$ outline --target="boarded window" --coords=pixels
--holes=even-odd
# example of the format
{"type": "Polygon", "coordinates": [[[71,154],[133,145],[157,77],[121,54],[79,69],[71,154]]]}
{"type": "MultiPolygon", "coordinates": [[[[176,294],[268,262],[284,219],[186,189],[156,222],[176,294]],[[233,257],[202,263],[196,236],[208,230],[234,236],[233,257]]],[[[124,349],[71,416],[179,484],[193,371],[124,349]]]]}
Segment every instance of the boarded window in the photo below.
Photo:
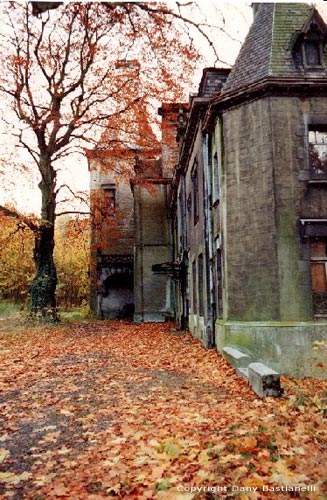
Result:
{"type": "Polygon", "coordinates": [[[214,203],[219,200],[220,196],[219,175],[219,170],[218,157],[217,152],[213,155],[212,164],[212,187],[213,201],[214,203]]]}
{"type": "Polygon", "coordinates": [[[198,222],[199,218],[199,191],[198,174],[198,170],[197,165],[196,163],[194,169],[193,167],[192,176],[192,183],[193,203],[193,213],[194,225],[198,222]]]}
{"type": "Polygon", "coordinates": [[[203,292],[204,294],[203,287],[203,280],[204,282],[203,275],[203,256],[201,253],[198,258],[198,275],[199,287],[198,291],[199,295],[199,315],[202,316],[204,315],[204,301],[203,292]]]}
{"type": "Polygon", "coordinates": [[[314,240],[310,242],[311,273],[312,290],[314,310],[315,315],[322,316],[327,316],[327,239],[323,239],[321,240],[314,240]]]}
{"type": "Polygon", "coordinates": [[[217,284],[217,304],[218,318],[222,318],[223,316],[223,307],[222,286],[222,260],[221,249],[219,248],[217,249],[216,258],[216,262],[217,284]]]}
{"type": "Polygon", "coordinates": [[[114,184],[106,184],[102,186],[104,195],[103,196],[102,208],[105,215],[114,215],[116,206],[116,189],[114,184]]]}
{"type": "Polygon", "coordinates": [[[192,278],[193,282],[192,291],[192,300],[193,310],[193,314],[197,314],[197,292],[196,265],[196,261],[194,260],[192,264],[192,278]]]}
{"type": "Polygon", "coordinates": [[[322,61],[321,46],[319,40],[306,40],[304,43],[303,47],[304,57],[304,65],[308,67],[318,67],[322,65],[322,61]]]}

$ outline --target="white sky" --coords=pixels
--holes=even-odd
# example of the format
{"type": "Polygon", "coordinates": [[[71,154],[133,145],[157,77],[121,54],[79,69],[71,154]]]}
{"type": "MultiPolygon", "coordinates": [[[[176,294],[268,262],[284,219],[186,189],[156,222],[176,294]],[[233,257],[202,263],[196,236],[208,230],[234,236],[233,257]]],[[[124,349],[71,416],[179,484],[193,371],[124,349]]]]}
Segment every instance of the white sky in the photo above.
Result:
{"type": "MultiPolygon", "coordinates": [[[[22,163],[30,162],[27,152],[20,157],[10,141],[10,134],[4,132],[4,126],[0,121],[0,149],[9,159],[5,166],[6,174],[4,178],[0,177],[0,204],[8,203],[14,203],[18,209],[29,213],[33,212],[39,215],[40,207],[40,194],[37,185],[38,181],[37,176],[20,174],[10,166],[10,157],[16,161],[19,157],[22,163]]],[[[227,3],[216,0],[199,0],[202,12],[200,15],[195,9],[192,13],[193,18],[205,15],[210,24],[214,24],[220,21],[217,12],[217,6],[225,20],[225,28],[236,40],[243,41],[246,35],[253,18],[250,3],[234,0],[227,3]]],[[[89,190],[89,176],[86,159],[79,155],[72,155],[63,161],[60,167],[62,179],[76,190],[89,190]]],[[[237,57],[241,44],[231,40],[223,33],[215,31],[214,40],[220,59],[232,65],[237,57]]],[[[206,60],[201,68],[195,69],[193,85],[189,88],[189,92],[196,92],[199,84],[203,68],[213,65],[214,59],[212,55],[206,60]]],[[[327,16],[327,5],[323,1],[315,3],[323,14],[327,16]]],[[[199,47],[205,47],[204,41],[198,36],[199,47]]],[[[0,163],[0,173],[2,168],[0,163]]],[[[0,102],[0,111],[2,107],[0,102]]]]}
{"type": "MultiPolygon", "coordinates": [[[[0,169],[5,168],[6,174],[4,178],[0,178],[0,204],[8,203],[14,203],[18,209],[28,213],[33,212],[39,215],[41,200],[39,190],[37,186],[38,180],[37,175],[23,175],[11,166],[10,160],[14,159],[13,163],[19,161],[24,164],[31,163],[29,155],[22,150],[18,151],[10,140],[10,135],[1,121],[0,123],[0,144],[2,155],[9,159],[4,166],[0,163],[0,169]]],[[[224,3],[213,0],[200,0],[201,14],[195,8],[191,14],[193,19],[199,16],[205,16],[211,25],[221,21],[217,15],[217,7],[221,11],[226,23],[226,30],[239,40],[243,40],[247,32],[252,19],[250,4],[245,2],[235,2],[224,3]]],[[[76,190],[89,190],[89,176],[86,159],[79,155],[72,155],[63,161],[60,167],[60,183],[66,182],[76,190]]],[[[216,31],[214,35],[215,44],[218,49],[220,58],[232,65],[242,44],[229,40],[225,34],[216,31]]],[[[194,71],[194,82],[188,91],[196,92],[201,77],[202,67],[194,71]]],[[[204,61],[203,67],[210,66],[214,64],[214,57],[204,61]]],[[[204,47],[204,40],[197,36],[199,47],[204,47]]],[[[3,107],[0,102],[0,112],[3,107]]]]}

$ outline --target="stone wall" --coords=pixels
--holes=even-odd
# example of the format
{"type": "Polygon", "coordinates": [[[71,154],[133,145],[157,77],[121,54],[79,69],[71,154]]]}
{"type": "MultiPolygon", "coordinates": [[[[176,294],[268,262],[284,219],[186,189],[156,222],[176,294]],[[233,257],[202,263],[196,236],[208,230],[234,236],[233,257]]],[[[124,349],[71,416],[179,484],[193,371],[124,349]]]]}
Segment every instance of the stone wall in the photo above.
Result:
{"type": "Polygon", "coordinates": [[[301,236],[300,219],[327,219],[326,184],[315,184],[310,182],[308,147],[308,125],[316,123],[327,124],[327,103],[325,98],[313,97],[273,97],[262,98],[227,111],[223,114],[224,158],[222,173],[223,182],[220,209],[222,228],[224,283],[224,318],[216,322],[216,343],[219,350],[227,345],[237,347],[251,357],[253,361],[261,361],[286,374],[296,376],[315,375],[315,358],[314,341],[327,341],[327,321],[314,321],[312,302],[309,239],[301,236]]]}
{"type": "Polygon", "coordinates": [[[276,215],[273,170],[273,150],[269,100],[259,100],[226,112],[223,116],[223,132],[225,161],[222,166],[224,181],[221,198],[222,214],[223,251],[225,296],[224,317],[230,319],[246,320],[277,319],[279,312],[279,292],[277,280],[278,271],[276,229],[275,219],[276,215]]]}
{"type": "Polygon", "coordinates": [[[134,186],[135,228],[134,253],[135,258],[134,273],[135,311],[134,318],[135,322],[148,321],[163,321],[173,315],[170,293],[170,278],[165,275],[158,275],[153,273],[151,266],[172,260],[170,240],[170,230],[167,211],[168,192],[170,188],[169,183],[160,180],[145,185],[137,182],[134,186]]]}
{"type": "Polygon", "coordinates": [[[198,131],[195,137],[193,148],[188,164],[188,168],[185,174],[186,202],[187,206],[186,215],[186,227],[188,237],[187,246],[189,250],[188,256],[189,310],[189,329],[194,336],[200,339],[205,346],[208,346],[210,333],[208,329],[212,328],[208,322],[208,300],[207,267],[209,264],[206,259],[205,221],[204,200],[204,173],[202,136],[200,132],[200,125],[198,131]],[[194,183],[193,179],[195,165],[197,170],[198,196],[198,219],[195,223],[194,216],[194,183]],[[203,261],[202,278],[202,284],[200,281],[199,258],[202,254],[203,261]],[[203,305],[202,312],[200,308],[201,301],[203,305]]]}
{"type": "Polygon", "coordinates": [[[308,243],[300,240],[299,218],[327,217],[327,199],[325,189],[308,184],[307,129],[306,122],[314,115],[327,113],[326,99],[305,99],[285,97],[272,97],[248,103],[238,108],[228,111],[223,115],[225,158],[225,185],[223,190],[224,222],[224,238],[225,286],[227,291],[226,318],[230,319],[260,321],[280,320],[285,321],[312,319],[312,305],[308,243]]]}
{"type": "Polygon", "coordinates": [[[315,322],[257,322],[217,321],[216,330],[217,349],[221,351],[226,345],[234,347],[250,357],[249,362],[261,362],[287,376],[298,377],[310,376],[326,378],[327,374],[326,367],[327,321],[322,320],[315,322]]]}

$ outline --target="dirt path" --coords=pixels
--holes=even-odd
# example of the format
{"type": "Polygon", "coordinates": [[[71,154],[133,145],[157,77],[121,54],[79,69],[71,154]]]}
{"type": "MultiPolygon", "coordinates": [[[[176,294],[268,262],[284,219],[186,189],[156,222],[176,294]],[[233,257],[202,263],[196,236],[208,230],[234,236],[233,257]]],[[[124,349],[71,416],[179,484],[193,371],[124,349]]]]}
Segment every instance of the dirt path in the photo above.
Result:
{"type": "Polygon", "coordinates": [[[154,499],[233,498],[249,499],[292,498],[324,499],[327,493],[326,480],[326,423],[323,409],[326,384],[313,380],[298,382],[284,380],[287,398],[260,400],[215,351],[206,351],[199,342],[176,331],[172,325],[134,325],[122,322],[96,322],[0,334],[0,492],[0,498],[46,500],[65,498],[72,500],[94,500],[102,498],[154,499]]]}

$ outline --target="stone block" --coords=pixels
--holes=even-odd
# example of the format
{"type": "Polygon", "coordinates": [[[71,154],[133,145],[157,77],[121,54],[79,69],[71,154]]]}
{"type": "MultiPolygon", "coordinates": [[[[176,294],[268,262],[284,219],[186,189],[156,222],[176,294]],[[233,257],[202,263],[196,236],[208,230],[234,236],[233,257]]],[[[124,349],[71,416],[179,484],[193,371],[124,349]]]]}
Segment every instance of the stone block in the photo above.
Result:
{"type": "Polygon", "coordinates": [[[249,372],[249,382],[254,392],[260,397],[278,397],[283,394],[283,390],[280,385],[280,374],[262,363],[251,363],[248,368],[249,372]]]}
{"type": "Polygon", "coordinates": [[[223,355],[231,365],[238,368],[245,367],[249,364],[250,360],[250,357],[237,349],[227,346],[222,351],[223,355]]]}

